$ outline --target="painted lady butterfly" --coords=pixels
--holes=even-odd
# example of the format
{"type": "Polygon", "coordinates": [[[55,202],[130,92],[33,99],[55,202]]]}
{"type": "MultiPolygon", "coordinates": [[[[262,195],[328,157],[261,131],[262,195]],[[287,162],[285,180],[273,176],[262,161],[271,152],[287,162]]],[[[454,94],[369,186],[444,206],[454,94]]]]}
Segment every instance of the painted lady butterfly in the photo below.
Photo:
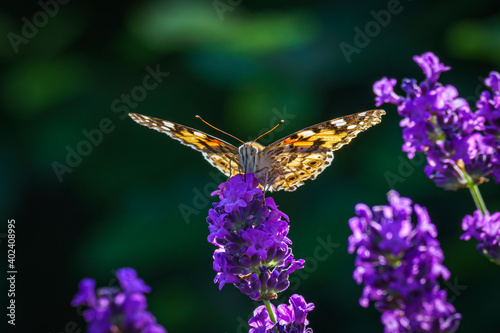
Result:
{"type": "Polygon", "coordinates": [[[291,191],[302,185],[305,180],[314,179],[333,161],[333,152],[347,144],[360,133],[381,122],[381,117],[386,112],[382,110],[370,110],[326,121],[304,129],[264,147],[256,142],[245,142],[238,148],[218,138],[192,128],[164,120],[134,113],[128,115],[139,124],[163,133],[202,153],[206,160],[229,177],[241,173],[254,173],[266,190],[274,191],[282,190],[291,191]]]}

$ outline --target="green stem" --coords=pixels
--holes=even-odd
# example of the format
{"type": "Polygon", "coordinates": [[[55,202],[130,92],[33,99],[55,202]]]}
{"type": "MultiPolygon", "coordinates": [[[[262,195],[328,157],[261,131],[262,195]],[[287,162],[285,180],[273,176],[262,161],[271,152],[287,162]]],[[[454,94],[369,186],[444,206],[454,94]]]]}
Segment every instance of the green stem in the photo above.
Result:
{"type": "Polygon", "coordinates": [[[477,209],[481,210],[482,215],[485,215],[487,210],[484,201],[480,192],[479,189],[478,185],[474,184],[471,184],[468,186],[474,201],[477,208],[477,209]]]}
{"type": "Polygon", "coordinates": [[[474,184],[472,177],[465,171],[463,167],[459,167],[457,164],[457,167],[461,170],[466,181],[466,184],[469,189],[477,209],[481,211],[482,215],[486,215],[487,209],[477,184],[474,184]]]}
{"type": "MultiPolygon", "coordinates": [[[[266,300],[264,301],[263,301],[265,305],[268,312],[270,318],[272,322],[276,324],[276,318],[272,309],[270,301],[266,300]]],[[[276,333],[277,331],[276,326],[274,329],[276,333]]]]}

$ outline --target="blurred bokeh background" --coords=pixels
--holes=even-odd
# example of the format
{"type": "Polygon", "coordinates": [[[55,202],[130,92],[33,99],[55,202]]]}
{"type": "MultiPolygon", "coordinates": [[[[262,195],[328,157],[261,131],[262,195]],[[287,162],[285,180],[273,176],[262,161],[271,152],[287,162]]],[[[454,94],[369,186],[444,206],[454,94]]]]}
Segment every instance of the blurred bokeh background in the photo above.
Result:
{"type": "MultiPolygon", "coordinates": [[[[442,75],[441,82],[453,84],[473,104],[484,87],[482,80],[492,70],[500,70],[500,3],[496,1],[271,1],[77,1],[5,2],[0,10],[1,111],[0,208],[2,223],[2,275],[6,270],[6,219],[17,221],[17,318],[15,332],[64,332],[68,322],[75,322],[84,330],[84,320],[69,304],[82,277],[96,277],[99,287],[109,284],[117,267],[133,267],[154,291],[147,297],[151,311],[169,332],[245,332],[255,304],[229,284],[221,291],[213,284],[212,255],[214,247],[206,241],[208,231],[205,219],[212,200],[207,195],[221,178],[200,154],[158,133],[139,126],[124,115],[128,112],[137,112],[195,127],[237,144],[194,119],[195,114],[242,139],[253,138],[284,118],[285,124],[259,142],[266,144],[312,124],[375,107],[371,84],[382,77],[424,77],[411,56],[433,50],[452,70],[442,75]],[[370,36],[362,37],[368,27],[370,36]]],[[[403,195],[426,207],[438,228],[447,266],[452,272],[451,282],[443,283],[455,308],[464,316],[459,332],[498,332],[499,269],[476,252],[474,242],[460,241],[462,217],[476,209],[468,191],[444,192],[424,176],[422,161],[412,164],[401,150],[402,140],[395,107],[385,106],[387,114],[381,123],[335,154],[334,163],[320,176],[294,192],[272,194],[282,210],[290,216],[294,255],[310,263],[279,301],[285,302],[292,293],[300,293],[317,307],[308,317],[315,332],[383,332],[379,313],[370,306],[367,310],[357,304],[362,290],[352,279],[354,256],[347,254],[348,221],[356,203],[383,204],[393,176],[401,177],[391,184],[403,195]],[[327,257],[314,257],[316,248],[329,240],[337,246],[327,257]]],[[[500,211],[498,186],[491,182],[480,186],[490,211],[500,211]]],[[[6,279],[0,279],[2,326],[5,321],[6,279]]]]}

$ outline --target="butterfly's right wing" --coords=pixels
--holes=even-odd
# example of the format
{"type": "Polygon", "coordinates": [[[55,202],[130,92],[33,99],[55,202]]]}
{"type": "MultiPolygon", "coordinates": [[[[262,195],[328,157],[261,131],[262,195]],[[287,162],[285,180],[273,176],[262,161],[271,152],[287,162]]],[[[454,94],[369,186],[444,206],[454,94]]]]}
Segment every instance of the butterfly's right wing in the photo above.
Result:
{"type": "Polygon", "coordinates": [[[168,135],[172,138],[193,149],[202,153],[207,161],[227,176],[230,177],[240,173],[242,169],[239,162],[238,153],[238,149],[234,146],[217,138],[195,129],[185,126],[156,118],[130,112],[129,116],[137,123],[157,131],[168,135]]]}
{"type": "Polygon", "coordinates": [[[316,178],[333,160],[333,152],[348,144],[360,133],[381,122],[381,117],[386,114],[384,110],[370,110],[341,117],[323,122],[304,129],[271,144],[263,149],[263,154],[272,161],[274,168],[271,173],[275,178],[271,188],[274,191],[280,190],[293,191],[307,180],[316,178]]]}

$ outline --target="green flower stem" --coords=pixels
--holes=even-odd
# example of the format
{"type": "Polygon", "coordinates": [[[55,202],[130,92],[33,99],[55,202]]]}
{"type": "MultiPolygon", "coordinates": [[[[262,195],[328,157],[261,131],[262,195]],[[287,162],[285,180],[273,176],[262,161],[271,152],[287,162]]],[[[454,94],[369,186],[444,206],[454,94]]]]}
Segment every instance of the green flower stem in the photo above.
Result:
{"type": "MultiPolygon", "coordinates": [[[[271,307],[271,305],[270,301],[266,300],[264,303],[268,312],[270,318],[272,322],[276,324],[276,318],[274,313],[271,307]]],[[[277,332],[276,327],[274,328],[275,332],[277,332]]]]}
{"type": "Polygon", "coordinates": [[[480,192],[479,189],[478,185],[474,184],[471,184],[468,186],[474,201],[477,208],[477,209],[481,210],[482,215],[485,215],[487,210],[484,201],[480,192]]]}
{"type": "Polygon", "coordinates": [[[466,172],[465,171],[463,167],[462,168],[458,167],[463,171],[463,175],[466,180],[466,184],[470,191],[475,204],[477,208],[481,211],[482,215],[486,215],[487,209],[477,184],[474,184],[472,177],[466,172]]]}

